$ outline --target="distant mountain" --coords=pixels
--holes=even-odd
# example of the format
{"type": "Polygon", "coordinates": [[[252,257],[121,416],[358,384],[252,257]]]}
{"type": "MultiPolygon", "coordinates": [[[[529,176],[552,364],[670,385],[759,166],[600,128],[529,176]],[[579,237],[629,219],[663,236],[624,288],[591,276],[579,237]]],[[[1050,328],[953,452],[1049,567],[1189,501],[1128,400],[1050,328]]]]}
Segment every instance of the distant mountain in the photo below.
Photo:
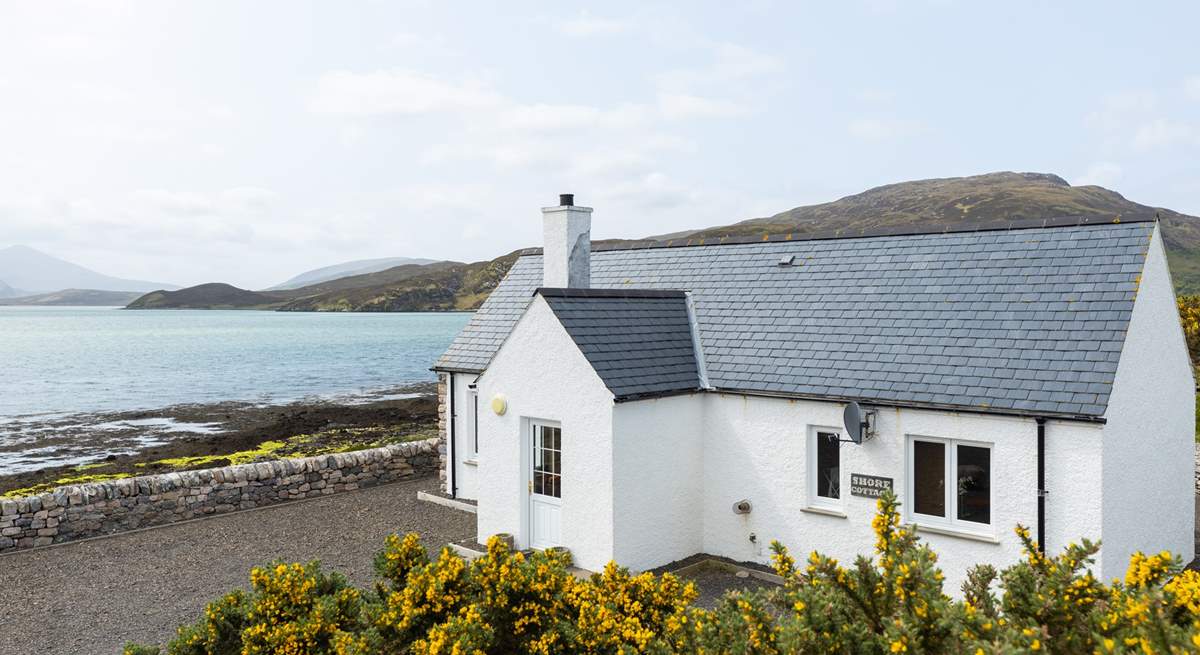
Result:
{"type": "MultiPolygon", "coordinates": [[[[1087,215],[1108,220],[1136,216],[1159,215],[1176,287],[1180,293],[1200,293],[1200,218],[1135,203],[1108,189],[1096,186],[1074,186],[1052,174],[1003,172],[969,177],[912,181],[878,187],[833,202],[790,209],[770,217],[753,219],[733,224],[652,237],[646,240],[682,240],[711,242],[720,238],[791,234],[800,239],[809,234],[837,232],[848,236],[870,230],[891,229],[936,230],[966,224],[976,227],[1000,227],[1014,220],[1087,215]]],[[[515,252],[493,260],[468,264],[442,262],[421,266],[402,266],[366,275],[349,277],[306,287],[244,298],[247,307],[293,311],[427,311],[477,308],[517,259],[515,252]]],[[[170,294],[151,299],[149,295],[134,304],[176,305],[170,294]]],[[[633,241],[611,240],[600,244],[629,244],[633,241]]],[[[253,293],[228,287],[241,294],[253,293]]]]}
{"type": "Polygon", "coordinates": [[[157,291],[144,295],[128,305],[129,309],[211,308],[216,309],[273,309],[287,311],[439,311],[475,308],[490,291],[515,259],[515,255],[510,255],[506,265],[496,268],[491,261],[468,264],[457,262],[436,262],[429,264],[407,264],[372,273],[340,278],[291,290],[251,291],[219,283],[206,284],[171,292],[157,291]]]}
{"type": "Polygon", "coordinates": [[[15,298],[26,294],[22,291],[15,289],[4,282],[0,279],[0,299],[15,298]]]}
{"type": "Polygon", "coordinates": [[[324,267],[302,273],[280,284],[267,289],[265,291],[294,289],[344,277],[373,273],[403,265],[413,264],[420,265],[434,263],[435,260],[418,258],[393,257],[387,258],[357,260],[324,267]]]}
{"type": "Polygon", "coordinates": [[[225,283],[208,283],[173,291],[159,290],[140,296],[127,305],[127,309],[272,309],[287,299],[267,293],[241,289],[225,283]]]}
{"type": "Polygon", "coordinates": [[[39,306],[107,306],[118,307],[126,305],[142,295],[140,292],[112,291],[81,289],[68,289],[49,293],[7,298],[0,298],[0,305],[39,306]]]}
{"type": "Polygon", "coordinates": [[[69,289],[96,289],[116,291],[145,292],[156,289],[179,289],[177,285],[154,282],[116,278],[96,272],[25,246],[16,245],[0,250],[0,279],[13,287],[24,290],[25,294],[37,294],[69,289]]]}
{"type": "Polygon", "coordinates": [[[842,232],[846,234],[883,228],[937,229],[967,223],[977,227],[1001,226],[1013,220],[1074,216],[1090,216],[1108,219],[1122,217],[1159,215],[1174,281],[1180,293],[1200,293],[1200,218],[1129,201],[1117,192],[1095,185],[1072,186],[1056,174],[1000,172],[967,177],[919,180],[881,186],[828,203],[797,207],[768,217],[670,235],[674,239],[711,239],[726,237],[792,234],[799,238],[815,232],[842,232]]]}

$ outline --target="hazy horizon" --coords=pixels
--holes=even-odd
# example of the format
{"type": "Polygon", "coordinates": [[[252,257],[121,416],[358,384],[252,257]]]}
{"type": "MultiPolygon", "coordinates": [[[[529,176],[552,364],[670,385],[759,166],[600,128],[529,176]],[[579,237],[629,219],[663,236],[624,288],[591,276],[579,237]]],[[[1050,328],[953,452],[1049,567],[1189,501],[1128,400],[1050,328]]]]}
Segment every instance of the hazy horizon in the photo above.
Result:
{"type": "Polygon", "coordinates": [[[47,5],[6,4],[0,10],[0,177],[0,248],[22,244],[108,275],[189,285],[213,281],[263,289],[306,270],[358,259],[401,257],[479,261],[540,242],[540,208],[567,191],[594,208],[594,237],[637,237],[745,220],[906,180],[1013,170],[1055,173],[1075,184],[1101,184],[1137,202],[1200,215],[1200,52],[1191,33],[1200,13],[1196,4],[1012,3],[989,7],[944,0],[909,3],[874,0],[830,6],[750,2],[733,11],[715,3],[680,8],[650,3],[475,5],[471,10],[434,3],[219,3],[82,2],[47,5]]]}

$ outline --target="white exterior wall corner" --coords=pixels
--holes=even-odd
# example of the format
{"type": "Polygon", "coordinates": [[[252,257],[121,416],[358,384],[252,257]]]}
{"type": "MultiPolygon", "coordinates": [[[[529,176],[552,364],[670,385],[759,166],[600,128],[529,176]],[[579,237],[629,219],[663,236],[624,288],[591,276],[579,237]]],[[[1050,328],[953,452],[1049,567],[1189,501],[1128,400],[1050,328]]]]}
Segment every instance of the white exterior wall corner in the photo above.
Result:
{"type": "MultiPolygon", "coordinates": [[[[997,544],[928,532],[919,534],[939,555],[939,563],[946,576],[946,592],[958,596],[968,568],[984,562],[1003,567],[1021,559],[1021,544],[1012,531],[1018,523],[1035,528],[1037,516],[1036,422],[1027,418],[905,409],[879,409],[877,436],[861,445],[842,444],[840,474],[844,518],[802,511],[807,505],[807,442],[809,426],[837,428],[842,424],[842,403],[706,393],[703,457],[703,552],[743,561],[769,562],[771,540],[779,540],[800,558],[815,549],[844,561],[871,554],[875,539],[870,526],[876,507],[874,499],[849,495],[850,473],[892,477],[903,510],[906,506],[906,446],[908,434],[992,443],[993,486],[992,529],[997,544]],[[740,499],[749,499],[754,509],[748,514],[735,514],[731,506],[740,499]]],[[[1094,485],[1082,484],[1056,489],[1062,507],[1087,507],[1094,495],[1094,485]]],[[[1100,442],[1098,427],[1072,424],[1071,435],[1100,442]]],[[[1073,483],[1099,473],[1095,467],[1078,471],[1073,483]]],[[[1077,534],[1088,525],[1062,525],[1064,533],[1077,534]]],[[[1081,517],[1097,526],[1099,511],[1081,517]]],[[[1095,452],[1074,462],[1099,461],[1095,452]]]]}
{"type": "Polygon", "coordinates": [[[529,544],[524,521],[529,499],[522,457],[522,437],[530,418],[561,423],[563,444],[562,543],[570,549],[578,566],[597,571],[613,558],[613,470],[612,435],[614,398],[543,299],[536,296],[476,384],[480,399],[477,535],[481,543],[494,533],[513,533],[522,548],[529,544]],[[491,399],[500,392],[508,398],[508,411],[500,417],[490,410],[491,399]]]}
{"type": "Polygon", "coordinates": [[[1194,555],[1194,421],[1195,387],[1161,235],[1158,227],[1154,229],[1108,406],[1103,441],[1103,487],[1102,574],[1105,579],[1121,576],[1133,551],[1158,552],[1165,549],[1181,555],[1188,562],[1194,555]]]}
{"type": "MultiPolygon", "coordinates": [[[[447,443],[447,485],[453,480],[455,497],[471,500],[478,499],[477,463],[468,443],[470,438],[471,416],[467,413],[475,411],[468,401],[470,397],[470,385],[475,383],[478,375],[469,373],[447,373],[453,380],[453,396],[445,411],[452,413],[453,428],[454,444],[447,443]],[[455,468],[453,478],[449,477],[451,465],[455,468]]],[[[485,409],[481,400],[480,413],[485,409]]],[[[449,398],[450,389],[447,393],[449,398]]]]}
{"type": "Polygon", "coordinates": [[[655,568],[701,552],[703,547],[703,499],[704,479],[703,454],[706,394],[690,394],[616,404],[613,417],[614,535],[615,561],[634,570],[655,568]]]}

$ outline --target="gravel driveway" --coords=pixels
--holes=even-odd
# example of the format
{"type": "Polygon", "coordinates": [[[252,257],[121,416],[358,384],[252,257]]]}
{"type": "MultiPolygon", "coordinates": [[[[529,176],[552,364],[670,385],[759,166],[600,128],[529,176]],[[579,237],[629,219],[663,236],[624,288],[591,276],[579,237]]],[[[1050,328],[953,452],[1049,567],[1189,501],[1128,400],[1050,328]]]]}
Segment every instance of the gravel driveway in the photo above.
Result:
{"type": "Polygon", "coordinates": [[[355,585],[366,586],[374,580],[372,561],[388,533],[420,532],[430,550],[475,535],[475,515],[416,500],[417,490],[437,488],[437,478],[427,478],[110,537],[0,556],[0,655],[113,655],[128,641],[163,643],[172,637],[176,626],[199,619],[206,603],[235,587],[247,587],[250,567],[281,558],[292,561],[320,560],[325,568],[345,573],[355,585]]]}

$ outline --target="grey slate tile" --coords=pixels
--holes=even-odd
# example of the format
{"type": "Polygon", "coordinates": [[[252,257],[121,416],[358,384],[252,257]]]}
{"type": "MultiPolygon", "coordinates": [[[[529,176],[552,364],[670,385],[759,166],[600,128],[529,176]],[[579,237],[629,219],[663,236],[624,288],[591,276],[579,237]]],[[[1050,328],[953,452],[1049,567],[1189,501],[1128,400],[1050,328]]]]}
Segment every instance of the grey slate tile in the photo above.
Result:
{"type": "MultiPolygon", "coordinates": [[[[851,396],[908,403],[931,397],[947,404],[980,409],[1019,409],[1100,416],[1105,412],[1153,223],[1125,223],[1017,230],[624,250],[594,250],[592,257],[592,283],[595,288],[685,290],[691,293],[710,382],[716,387],[813,396],[839,389],[851,396]],[[786,252],[802,265],[780,268],[775,263],[786,252]],[[1095,395],[1094,402],[1076,394],[1095,395]]],[[[434,367],[482,371],[524,311],[541,281],[541,254],[524,254],[434,367]]],[[[665,308],[643,306],[636,309],[584,303],[595,310],[571,309],[583,340],[617,355],[634,346],[643,358],[675,362],[671,352],[683,343],[678,320],[665,308]],[[625,330],[626,317],[637,319],[625,330]]],[[[673,379],[677,372],[653,371],[673,379]]]]}

